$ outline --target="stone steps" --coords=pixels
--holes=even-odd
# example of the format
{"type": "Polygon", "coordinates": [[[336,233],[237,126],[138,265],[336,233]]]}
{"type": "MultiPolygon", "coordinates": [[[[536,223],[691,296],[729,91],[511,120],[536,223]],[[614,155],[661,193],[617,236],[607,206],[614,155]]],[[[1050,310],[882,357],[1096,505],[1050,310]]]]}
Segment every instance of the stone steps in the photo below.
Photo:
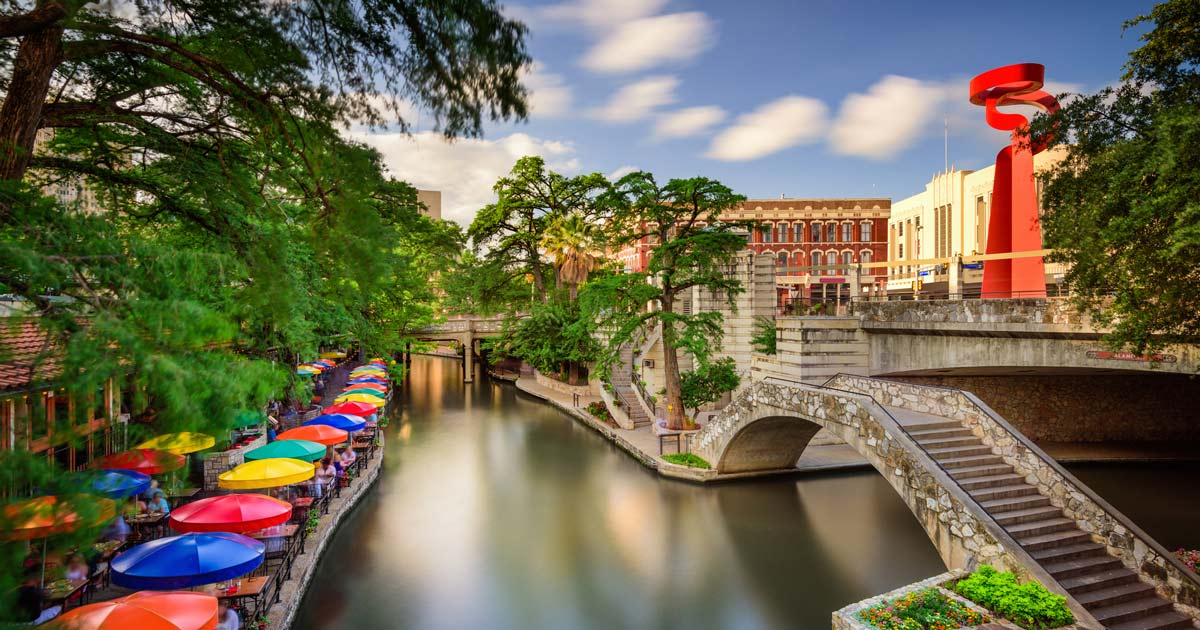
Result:
{"type": "Polygon", "coordinates": [[[987,455],[992,454],[991,448],[985,445],[978,446],[926,449],[926,452],[936,459],[940,460],[965,457],[979,455],[987,455]]]}
{"type": "Polygon", "coordinates": [[[1004,528],[1015,538],[1019,538],[1023,536],[1028,536],[1075,530],[1076,528],[1073,520],[1061,517],[1018,524],[1004,528]]]}
{"type": "Polygon", "coordinates": [[[990,513],[1004,512],[1038,507],[1051,505],[1049,499],[1039,494],[1035,494],[1026,496],[1003,498],[980,502],[981,506],[990,513]]]}
{"type": "Polygon", "coordinates": [[[1091,541],[1090,536],[1076,529],[1072,530],[1018,537],[1017,541],[1022,547],[1031,552],[1052,549],[1065,545],[1071,545],[1080,544],[1091,541]]]}
{"type": "Polygon", "coordinates": [[[986,488],[1001,487],[1014,485],[1024,480],[1023,476],[1010,472],[1003,474],[998,474],[965,479],[958,482],[961,487],[968,491],[986,488]]]}
{"type": "Polygon", "coordinates": [[[1124,567],[1117,558],[1106,555],[1079,558],[1047,563],[1043,563],[1043,567],[1053,576],[1057,579],[1062,579],[1081,576],[1113,570],[1124,567]]]}
{"type": "Polygon", "coordinates": [[[980,439],[972,435],[965,436],[929,438],[922,440],[918,439],[916,442],[927,449],[931,449],[955,447],[964,447],[983,446],[980,439]]]}
{"type": "Polygon", "coordinates": [[[1173,611],[1159,614],[1153,616],[1108,626],[1109,630],[1172,630],[1194,628],[1194,626],[1189,618],[1179,613],[1173,611]]]}
{"type": "Polygon", "coordinates": [[[1036,550],[1030,550],[1030,555],[1041,563],[1054,562],[1071,559],[1095,556],[1102,556],[1107,554],[1105,547],[1096,543],[1090,542],[1060,545],[1036,550]]]}
{"type": "Polygon", "coordinates": [[[1138,579],[1132,572],[1122,569],[1116,569],[1059,580],[1060,585],[1074,596],[1078,593],[1084,593],[1108,588],[1124,584],[1137,583],[1138,579]]]}
{"type": "Polygon", "coordinates": [[[919,442],[923,440],[930,439],[957,437],[974,437],[971,431],[960,426],[955,426],[949,428],[925,429],[913,431],[908,431],[910,435],[919,442]]]}
{"type": "Polygon", "coordinates": [[[1088,607],[1090,612],[1098,621],[1106,626],[1123,622],[1142,619],[1161,613],[1173,611],[1172,604],[1152,594],[1144,598],[1105,605],[1095,608],[1088,607]]]}
{"type": "Polygon", "coordinates": [[[1062,515],[1061,509],[1046,504],[1045,506],[1041,506],[991,513],[996,522],[1005,527],[1018,524],[1038,521],[1062,515]]]}
{"type": "Polygon", "coordinates": [[[1148,584],[1137,581],[1132,583],[1122,584],[1108,588],[1084,592],[1075,597],[1078,602],[1086,607],[1100,603],[1112,604],[1127,601],[1137,600],[1154,593],[1154,587],[1148,584]]]}
{"type": "Polygon", "coordinates": [[[1036,495],[1041,496],[1036,487],[1025,483],[1019,483],[1015,484],[988,488],[984,488],[969,492],[976,501],[984,501],[1003,498],[1010,498],[1036,495]]]}
{"type": "Polygon", "coordinates": [[[938,461],[945,470],[950,471],[958,469],[985,465],[1000,464],[1007,466],[1000,455],[990,454],[984,455],[976,455],[963,457],[942,459],[938,461]]]}

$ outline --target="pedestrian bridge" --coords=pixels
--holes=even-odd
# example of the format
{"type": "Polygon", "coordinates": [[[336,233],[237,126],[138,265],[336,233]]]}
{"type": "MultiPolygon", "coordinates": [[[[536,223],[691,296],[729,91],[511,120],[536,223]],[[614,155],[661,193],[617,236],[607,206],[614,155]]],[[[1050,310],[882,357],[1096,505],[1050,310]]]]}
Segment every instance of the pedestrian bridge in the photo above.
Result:
{"type": "Polygon", "coordinates": [[[1069,473],[973,395],[965,391],[838,374],[821,386],[769,377],[755,381],[692,439],[692,451],[711,462],[720,476],[792,469],[812,437],[823,428],[856,449],[898,492],[931,539],[949,569],[969,568],[986,563],[1035,579],[1066,598],[1084,628],[1189,628],[1200,615],[1200,581],[1179,560],[1069,473]]]}
{"type": "Polygon", "coordinates": [[[413,331],[413,335],[416,339],[424,341],[454,341],[464,346],[463,358],[463,368],[464,382],[473,382],[475,354],[477,354],[476,341],[484,338],[498,336],[503,330],[503,318],[499,317],[470,317],[451,319],[435,325],[413,331]]]}

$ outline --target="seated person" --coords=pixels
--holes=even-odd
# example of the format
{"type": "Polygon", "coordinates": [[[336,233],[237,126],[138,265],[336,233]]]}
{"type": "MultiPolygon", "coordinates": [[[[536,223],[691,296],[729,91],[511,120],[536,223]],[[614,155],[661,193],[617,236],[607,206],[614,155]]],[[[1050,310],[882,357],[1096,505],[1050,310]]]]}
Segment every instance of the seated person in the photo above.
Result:
{"type": "Polygon", "coordinates": [[[87,579],[91,573],[88,564],[81,553],[74,553],[68,562],[65,574],[65,578],[72,583],[76,584],[87,579]]]}
{"type": "Polygon", "coordinates": [[[152,513],[158,513],[166,515],[170,513],[170,507],[164,493],[159,489],[153,496],[148,503],[147,506],[148,511],[152,513]]]}
{"type": "Polygon", "coordinates": [[[219,600],[217,622],[214,630],[239,630],[240,624],[240,620],[238,614],[230,608],[227,600],[219,600]]]}
{"type": "Polygon", "coordinates": [[[117,541],[123,543],[126,541],[132,532],[130,527],[122,515],[119,515],[105,528],[101,535],[101,541],[117,541]]]}
{"type": "Polygon", "coordinates": [[[130,497],[128,502],[123,506],[121,516],[128,518],[133,518],[145,513],[146,511],[146,503],[134,497],[130,497]]]}
{"type": "Polygon", "coordinates": [[[161,492],[159,488],[159,484],[157,479],[151,479],[150,485],[148,489],[141,495],[144,500],[148,500],[152,499],[155,494],[161,492]]]}
{"type": "Polygon", "coordinates": [[[18,589],[14,619],[20,622],[39,624],[55,617],[61,612],[61,606],[55,606],[44,609],[45,601],[45,594],[41,585],[40,568],[35,569],[27,569],[24,580],[18,589]]]}
{"type": "Polygon", "coordinates": [[[334,466],[330,457],[326,456],[322,460],[315,473],[315,487],[319,489],[316,496],[320,497],[323,492],[328,488],[337,475],[337,470],[334,466]]]}
{"type": "Polygon", "coordinates": [[[352,445],[347,445],[341,452],[340,460],[343,469],[347,469],[354,465],[357,458],[357,455],[352,445]]]}

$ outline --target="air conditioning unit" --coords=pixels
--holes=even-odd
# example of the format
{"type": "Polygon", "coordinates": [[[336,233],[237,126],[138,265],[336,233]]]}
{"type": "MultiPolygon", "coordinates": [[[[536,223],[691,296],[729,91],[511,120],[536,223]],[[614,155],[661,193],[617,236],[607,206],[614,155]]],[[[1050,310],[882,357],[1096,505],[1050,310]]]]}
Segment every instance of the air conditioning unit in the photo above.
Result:
{"type": "Polygon", "coordinates": [[[654,367],[654,360],[652,359],[644,359],[642,363],[643,367],[653,369],[654,367]]]}

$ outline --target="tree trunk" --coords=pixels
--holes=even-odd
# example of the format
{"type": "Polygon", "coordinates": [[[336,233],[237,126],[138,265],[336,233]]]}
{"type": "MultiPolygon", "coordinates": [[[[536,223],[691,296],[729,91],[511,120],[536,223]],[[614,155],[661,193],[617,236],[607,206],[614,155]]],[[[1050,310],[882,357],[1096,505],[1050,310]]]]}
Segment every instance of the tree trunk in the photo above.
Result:
{"type": "Polygon", "coordinates": [[[569,300],[572,304],[576,302],[578,295],[578,283],[572,282],[568,286],[569,296],[569,300]]]}
{"type": "Polygon", "coordinates": [[[47,98],[51,76],[63,59],[62,43],[63,27],[56,23],[26,35],[20,42],[13,64],[13,74],[3,105],[0,109],[0,180],[20,180],[27,170],[42,115],[42,110],[47,98]]]}
{"type": "Polygon", "coordinates": [[[538,258],[538,253],[534,251],[531,257],[532,266],[533,270],[534,282],[538,296],[543,303],[547,302],[546,290],[544,285],[544,281],[541,262],[538,258]]]}
{"type": "Polygon", "coordinates": [[[579,384],[580,372],[578,363],[574,361],[568,361],[568,383],[573,386],[579,384]]]}
{"type": "MultiPolygon", "coordinates": [[[[668,429],[681,431],[684,427],[684,412],[681,398],[680,375],[678,356],[676,345],[676,334],[672,322],[664,321],[662,325],[662,338],[664,358],[664,369],[666,413],[666,424],[668,429]]],[[[667,313],[673,313],[673,296],[665,289],[662,301],[662,312],[667,313]]]]}

